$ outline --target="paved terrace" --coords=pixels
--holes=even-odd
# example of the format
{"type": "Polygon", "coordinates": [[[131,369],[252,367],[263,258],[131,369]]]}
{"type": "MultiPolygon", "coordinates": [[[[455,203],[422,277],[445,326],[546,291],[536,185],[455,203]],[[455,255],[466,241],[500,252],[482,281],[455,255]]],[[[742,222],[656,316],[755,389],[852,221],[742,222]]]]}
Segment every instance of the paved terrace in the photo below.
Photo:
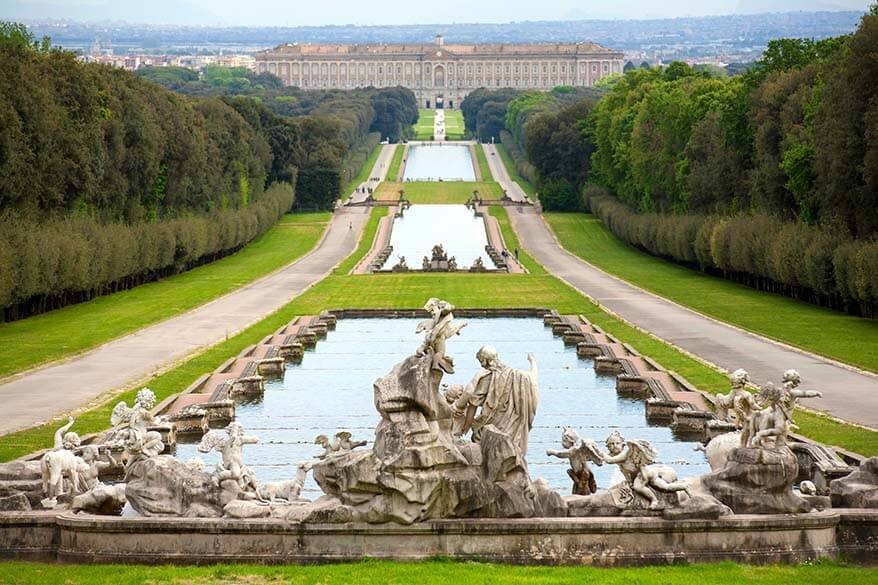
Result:
{"type": "MultiPolygon", "coordinates": [[[[823,399],[802,400],[804,406],[826,411],[839,418],[878,429],[878,376],[857,371],[827,359],[782,344],[717,321],[647,292],[608,274],[568,252],[562,246],[534,208],[509,208],[509,217],[523,247],[549,271],[631,323],[700,358],[730,371],[739,368],[747,369],[755,383],[761,384],[769,380],[779,383],[783,371],[794,367],[803,377],[802,388],[822,391],[823,399]]],[[[495,178],[513,199],[523,200],[525,195],[517,183],[512,182],[494,145],[484,145],[490,167],[495,178]]]]}
{"type": "MultiPolygon", "coordinates": [[[[0,435],[39,424],[61,414],[72,411],[109,392],[141,383],[156,373],[202,348],[220,342],[264,318],[329,274],[336,265],[354,251],[370,213],[369,207],[342,207],[335,212],[322,238],[314,249],[296,261],[265,277],[190,311],[109,342],[82,355],[26,372],[0,385],[0,394],[3,398],[3,415],[0,419],[0,435]]],[[[385,177],[393,152],[392,146],[384,146],[369,176],[380,180],[364,183],[374,188],[385,177]]]]}

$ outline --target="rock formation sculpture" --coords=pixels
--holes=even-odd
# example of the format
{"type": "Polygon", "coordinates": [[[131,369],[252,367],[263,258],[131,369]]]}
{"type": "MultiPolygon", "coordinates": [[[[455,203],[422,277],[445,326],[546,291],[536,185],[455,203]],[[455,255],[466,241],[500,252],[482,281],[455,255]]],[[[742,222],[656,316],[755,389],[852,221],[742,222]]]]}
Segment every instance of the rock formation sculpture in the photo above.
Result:
{"type": "Polygon", "coordinates": [[[589,462],[599,465],[603,465],[603,459],[594,441],[580,439],[576,430],[571,427],[565,426],[562,432],[561,439],[563,450],[547,450],[547,455],[569,460],[570,468],[566,471],[573,482],[572,495],[589,495],[598,491],[594,475],[589,467],[589,462]]]}

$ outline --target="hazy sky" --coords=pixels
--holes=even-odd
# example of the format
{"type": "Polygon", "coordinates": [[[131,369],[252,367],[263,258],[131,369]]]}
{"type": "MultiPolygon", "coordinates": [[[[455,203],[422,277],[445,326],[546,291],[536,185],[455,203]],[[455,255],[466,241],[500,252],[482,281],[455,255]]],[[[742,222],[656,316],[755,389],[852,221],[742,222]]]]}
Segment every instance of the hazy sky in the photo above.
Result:
{"type": "Polygon", "coordinates": [[[150,23],[254,26],[259,25],[293,26],[337,24],[420,24],[462,22],[503,22],[527,20],[554,20],[624,18],[656,18],[778,11],[850,10],[865,11],[872,0],[626,0],[321,0],[0,0],[0,19],[45,18],[51,17],[90,21],[111,19],[150,23]]]}

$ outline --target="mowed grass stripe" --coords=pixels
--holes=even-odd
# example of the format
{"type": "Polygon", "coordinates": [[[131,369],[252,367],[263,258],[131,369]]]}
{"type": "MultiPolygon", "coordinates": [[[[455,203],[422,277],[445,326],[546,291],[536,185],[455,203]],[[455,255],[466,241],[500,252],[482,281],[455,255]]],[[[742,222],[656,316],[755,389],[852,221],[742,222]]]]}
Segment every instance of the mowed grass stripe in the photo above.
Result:
{"type": "Polygon", "coordinates": [[[666,261],[635,249],[616,237],[593,215],[582,213],[544,213],[545,218],[564,247],[574,254],[611,274],[654,293],[717,319],[793,346],[874,372],[878,372],[878,321],[865,319],[826,309],[779,295],[760,291],[666,261]]]}
{"type": "Polygon", "coordinates": [[[132,332],[194,308],[257,279],[297,259],[313,248],[322,235],[330,218],[329,212],[286,214],[275,226],[237,253],[178,275],[40,315],[0,325],[0,378],[49,362],[85,351],[132,332]]]}
{"type": "Polygon", "coordinates": [[[69,583],[79,585],[121,585],[149,583],[186,583],[192,585],[243,583],[250,585],[274,585],[281,583],[295,585],[318,584],[325,585],[422,584],[471,583],[480,585],[493,583],[555,585],[574,583],[588,583],[598,585],[634,585],[652,583],[674,585],[742,583],[756,585],[787,585],[791,583],[806,583],[810,585],[866,585],[878,581],[878,569],[822,560],[807,564],[756,566],[725,563],[661,566],[600,568],[584,566],[520,566],[447,560],[412,562],[366,560],[352,563],[309,565],[248,565],[236,564],[207,566],[141,565],[82,565],[12,561],[0,564],[0,582],[12,585],[25,585],[49,583],[69,583]]]}

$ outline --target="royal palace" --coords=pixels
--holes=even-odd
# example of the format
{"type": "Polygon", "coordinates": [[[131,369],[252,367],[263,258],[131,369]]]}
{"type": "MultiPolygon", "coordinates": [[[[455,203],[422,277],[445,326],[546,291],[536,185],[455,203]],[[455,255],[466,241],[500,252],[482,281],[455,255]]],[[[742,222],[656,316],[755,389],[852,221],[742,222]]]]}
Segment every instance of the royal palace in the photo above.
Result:
{"type": "Polygon", "coordinates": [[[281,78],[286,85],[314,89],[404,86],[414,91],[421,108],[442,107],[455,108],[468,93],[479,88],[506,88],[547,90],[560,85],[583,87],[591,86],[602,77],[622,72],[624,55],[593,43],[446,45],[441,34],[433,44],[391,44],[341,45],[286,44],[256,54],[257,73],[269,72],[281,78]]]}

